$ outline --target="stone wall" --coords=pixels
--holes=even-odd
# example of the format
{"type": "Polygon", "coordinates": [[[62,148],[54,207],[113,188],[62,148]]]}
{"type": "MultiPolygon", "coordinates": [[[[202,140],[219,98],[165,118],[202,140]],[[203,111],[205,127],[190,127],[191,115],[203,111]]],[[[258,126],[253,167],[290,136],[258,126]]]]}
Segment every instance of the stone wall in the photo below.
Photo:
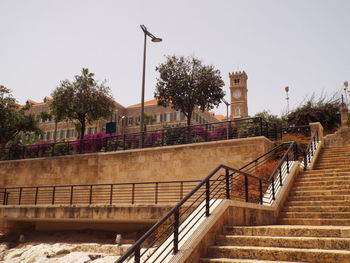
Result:
{"type": "Polygon", "coordinates": [[[221,163],[235,168],[239,168],[266,152],[273,147],[273,143],[264,137],[253,137],[255,138],[236,139],[232,140],[163,147],[115,152],[66,156],[47,158],[19,160],[0,162],[0,187],[54,185],[86,184],[137,182],[158,181],[202,179],[221,163]]]}

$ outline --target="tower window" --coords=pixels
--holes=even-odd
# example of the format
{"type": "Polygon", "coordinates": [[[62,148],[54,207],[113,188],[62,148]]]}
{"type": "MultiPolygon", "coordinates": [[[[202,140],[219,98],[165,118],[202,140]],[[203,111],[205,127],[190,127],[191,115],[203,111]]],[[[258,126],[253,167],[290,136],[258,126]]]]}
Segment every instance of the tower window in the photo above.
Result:
{"type": "Polygon", "coordinates": [[[239,78],[235,78],[237,79],[234,79],[234,84],[237,85],[240,83],[240,79],[239,78]]]}
{"type": "Polygon", "coordinates": [[[240,117],[241,113],[240,111],[240,107],[236,106],[238,107],[235,107],[234,116],[236,117],[240,117]]]}

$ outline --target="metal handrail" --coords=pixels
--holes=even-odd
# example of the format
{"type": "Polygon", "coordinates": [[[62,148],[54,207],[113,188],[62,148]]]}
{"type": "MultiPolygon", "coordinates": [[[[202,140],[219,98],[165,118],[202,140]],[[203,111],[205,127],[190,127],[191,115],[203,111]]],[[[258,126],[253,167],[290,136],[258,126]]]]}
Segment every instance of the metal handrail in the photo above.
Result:
{"type": "MultiPolygon", "coordinates": [[[[232,183],[235,176],[240,175],[244,177],[244,188],[246,202],[249,202],[249,178],[257,181],[259,186],[259,190],[260,204],[263,204],[263,189],[262,185],[263,183],[267,185],[271,183],[273,184],[273,176],[271,176],[272,180],[265,180],[246,172],[242,171],[243,167],[241,169],[236,169],[223,165],[219,165],[175,206],[143,235],[140,239],[135,242],[133,246],[128,249],[126,253],[119,258],[115,263],[122,263],[131,256],[134,255],[134,263],[141,263],[141,258],[146,252],[141,253],[141,248],[144,242],[154,234],[168,220],[172,217],[174,217],[174,221],[170,225],[162,234],[167,234],[166,237],[173,235],[173,246],[172,250],[175,255],[179,250],[179,228],[180,224],[179,219],[179,212],[182,206],[192,197],[204,187],[205,189],[201,195],[205,195],[204,206],[205,211],[204,211],[202,216],[208,217],[210,214],[210,203],[213,198],[209,194],[215,190],[210,188],[210,179],[214,182],[223,183],[224,193],[222,193],[216,192],[216,196],[219,193],[219,199],[222,195],[227,199],[231,199],[232,183]],[[225,174],[219,177],[219,179],[213,179],[214,177],[221,169],[225,169],[225,174]],[[169,229],[173,229],[170,234],[166,233],[169,229]]],[[[288,153],[294,149],[294,143],[291,143],[283,157],[288,159],[288,153]]],[[[146,249],[147,250],[151,248],[157,241],[153,241],[146,249]]],[[[260,157],[255,160],[244,167],[248,167],[249,165],[254,163],[257,159],[261,159],[263,157],[260,157]]],[[[279,147],[278,147],[268,152],[271,153],[279,147]]],[[[161,253],[162,253],[170,246],[168,245],[161,253]]],[[[199,205],[194,209],[198,209],[199,205]]],[[[200,210],[196,213],[199,214],[200,210]]],[[[151,254],[154,255],[155,251],[151,254]]],[[[263,155],[267,157],[267,154],[263,155]]],[[[168,252],[166,256],[171,252],[168,252]]],[[[189,209],[188,205],[187,211],[189,209]]],[[[186,233],[190,231],[189,229],[186,233]]]]}
{"type": "Polygon", "coordinates": [[[304,152],[304,171],[308,169],[307,168],[311,162],[312,158],[314,155],[317,148],[317,145],[319,141],[319,137],[318,130],[315,130],[315,131],[312,136],[305,151],[304,152]]]}

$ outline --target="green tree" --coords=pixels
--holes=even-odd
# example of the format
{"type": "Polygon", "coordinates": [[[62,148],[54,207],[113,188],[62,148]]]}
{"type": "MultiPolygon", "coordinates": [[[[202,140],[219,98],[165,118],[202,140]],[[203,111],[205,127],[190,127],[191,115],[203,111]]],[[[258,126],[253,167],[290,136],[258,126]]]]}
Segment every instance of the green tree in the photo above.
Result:
{"type": "Polygon", "coordinates": [[[29,133],[34,132],[40,135],[41,131],[38,126],[38,123],[34,117],[34,115],[29,114],[25,114],[27,107],[20,108],[16,101],[11,94],[11,90],[1,85],[0,86],[0,147],[2,148],[6,146],[9,142],[13,141],[22,133],[29,133]]]}
{"type": "Polygon", "coordinates": [[[58,87],[53,91],[51,95],[53,99],[50,105],[51,111],[57,121],[61,121],[67,119],[75,123],[78,122],[80,127],[80,134],[81,144],[84,137],[86,125],[96,120],[109,117],[113,112],[115,105],[112,96],[111,96],[109,87],[105,86],[104,83],[99,84],[94,78],[94,74],[90,72],[87,68],[83,68],[80,75],[76,75],[73,81],[66,80],[62,81],[58,87]]]}
{"type": "Polygon", "coordinates": [[[255,117],[259,117],[266,122],[279,124],[282,125],[286,124],[286,121],[276,115],[272,114],[269,110],[264,110],[264,111],[256,113],[254,116],[255,117]]]}
{"type": "Polygon", "coordinates": [[[187,125],[191,125],[191,118],[196,106],[202,111],[209,110],[220,104],[221,100],[225,95],[221,87],[223,87],[224,83],[220,75],[220,71],[211,66],[203,65],[201,60],[191,57],[184,57],[168,56],[166,62],[159,65],[156,69],[160,75],[157,81],[155,94],[155,97],[158,101],[158,105],[165,107],[170,106],[177,111],[179,110],[187,117],[187,125]]]}

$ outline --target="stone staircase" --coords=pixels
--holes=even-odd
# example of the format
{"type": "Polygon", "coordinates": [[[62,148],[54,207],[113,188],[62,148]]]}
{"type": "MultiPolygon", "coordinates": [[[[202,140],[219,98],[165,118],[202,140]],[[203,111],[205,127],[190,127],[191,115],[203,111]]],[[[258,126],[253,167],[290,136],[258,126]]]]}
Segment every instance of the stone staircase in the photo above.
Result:
{"type": "Polygon", "coordinates": [[[208,258],[202,258],[200,262],[228,262],[303,262],[350,263],[350,146],[344,147],[333,147],[323,148],[322,152],[315,169],[300,173],[294,184],[278,220],[279,225],[243,227],[231,226],[225,226],[223,233],[216,236],[216,244],[208,247],[208,258]]]}

